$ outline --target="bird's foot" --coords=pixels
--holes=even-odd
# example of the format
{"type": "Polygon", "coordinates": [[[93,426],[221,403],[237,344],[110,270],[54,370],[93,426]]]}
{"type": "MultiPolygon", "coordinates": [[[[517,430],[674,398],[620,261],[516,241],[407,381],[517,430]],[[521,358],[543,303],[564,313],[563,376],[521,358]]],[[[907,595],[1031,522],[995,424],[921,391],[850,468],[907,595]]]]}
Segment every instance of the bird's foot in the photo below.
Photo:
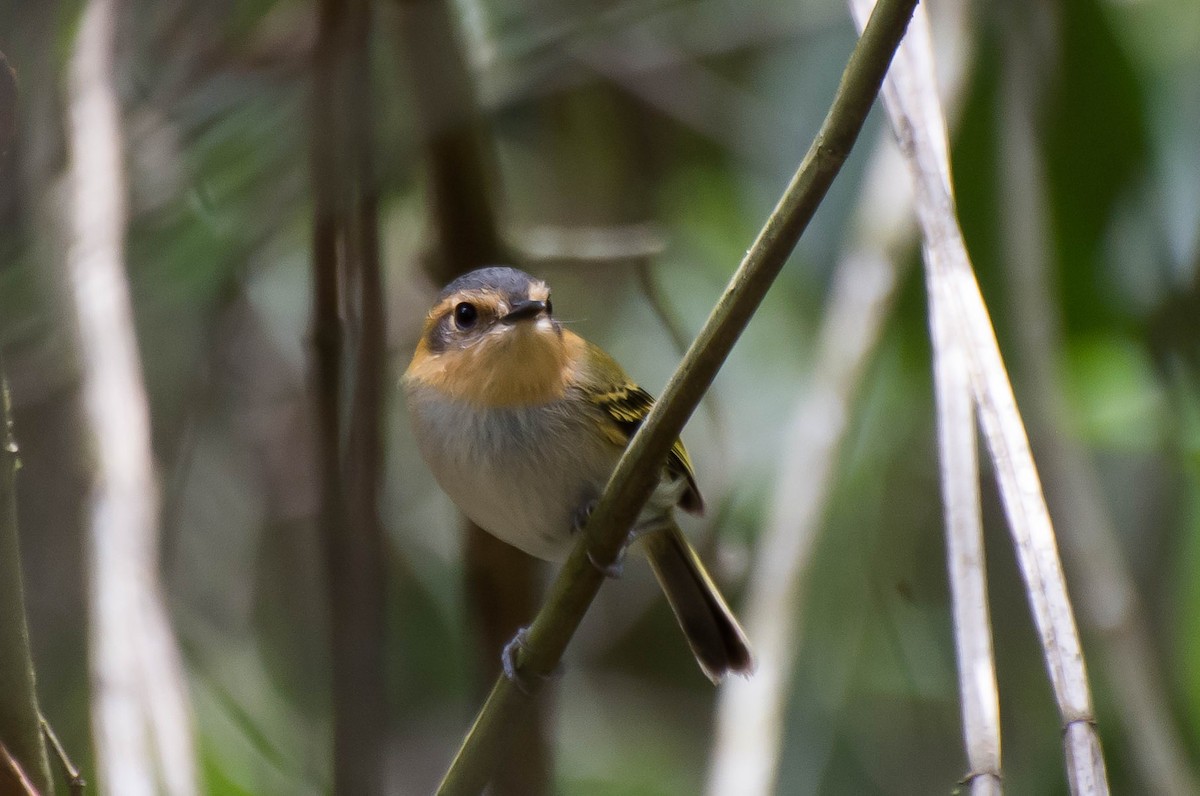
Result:
{"type": "Polygon", "coordinates": [[[502,668],[505,677],[512,682],[521,693],[528,697],[532,697],[542,684],[548,681],[556,679],[561,675],[561,663],[551,675],[530,675],[522,673],[518,668],[516,658],[520,651],[527,648],[529,627],[522,627],[516,633],[512,639],[503,647],[501,656],[502,668]]]}
{"type": "Polygon", "coordinates": [[[623,573],[624,561],[628,544],[622,546],[615,560],[607,565],[601,564],[589,548],[587,555],[588,559],[592,566],[607,578],[616,579],[620,577],[623,573]]]}
{"type": "MultiPolygon", "coordinates": [[[[607,565],[603,565],[599,562],[590,549],[587,554],[589,562],[606,577],[615,579],[620,577],[623,572],[623,566],[625,554],[625,546],[623,546],[615,561],[607,565]]],[[[577,509],[573,521],[573,528],[575,532],[582,532],[599,501],[594,499],[586,502],[577,509]]]]}

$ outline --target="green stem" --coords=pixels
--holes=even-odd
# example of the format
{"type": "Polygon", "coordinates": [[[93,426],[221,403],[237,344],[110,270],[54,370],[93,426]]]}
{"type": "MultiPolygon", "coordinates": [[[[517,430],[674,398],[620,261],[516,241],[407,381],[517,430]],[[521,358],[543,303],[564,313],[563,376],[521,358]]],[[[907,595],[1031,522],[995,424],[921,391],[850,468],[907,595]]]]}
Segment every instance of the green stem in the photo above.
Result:
{"type": "Polygon", "coordinates": [[[41,715],[40,720],[44,741],[54,753],[71,796],[82,796],[86,783],[76,766],[72,762],[59,738],[45,717],[41,715]]]}
{"type": "Polygon", "coordinates": [[[42,738],[23,592],[15,495],[15,477],[19,464],[16,444],[12,434],[10,399],[7,382],[0,373],[0,741],[18,762],[41,794],[53,794],[46,749],[42,738]]]}
{"type": "MultiPolygon", "coordinates": [[[[43,796],[52,796],[53,788],[45,745],[42,738],[34,672],[25,610],[16,506],[16,473],[19,467],[18,450],[12,429],[10,393],[0,357],[0,747],[5,747],[43,796]]],[[[0,177],[11,178],[4,170],[9,145],[15,137],[17,126],[17,82],[6,58],[0,51],[0,177]]]]}
{"type": "MultiPolygon", "coordinates": [[[[600,567],[616,559],[627,533],[654,488],[663,460],[793,250],[855,142],[913,12],[917,0],[880,0],[849,60],[831,108],[794,177],[667,386],[619,462],[581,538],[552,585],[545,604],[528,631],[527,641],[516,662],[524,683],[534,688],[555,670],[568,643],[605,578],[589,558],[589,551],[600,567]]],[[[506,749],[506,729],[531,700],[514,682],[499,677],[439,788],[439,794],[473,794],[482,791],[506,749]]]]}

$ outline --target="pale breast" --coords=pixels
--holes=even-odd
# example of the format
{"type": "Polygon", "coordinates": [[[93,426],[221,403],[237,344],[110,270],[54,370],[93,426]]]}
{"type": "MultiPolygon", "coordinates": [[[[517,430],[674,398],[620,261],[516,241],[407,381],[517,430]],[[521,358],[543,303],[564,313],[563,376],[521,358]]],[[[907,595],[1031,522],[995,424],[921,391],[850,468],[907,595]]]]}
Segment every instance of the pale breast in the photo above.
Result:
{"type": "Polygon", "coordinates": [[[579,509],[599,495],[621,451],[600,433],[586,411],[571,411],[570,397],[539,406],[490,409],[477,408],[416,387],[408,390],[409,406],[418,445],[439,484],[470,519],[494,535],[536,557],[560,561],[570,551],[574,520],[579,509]]]}

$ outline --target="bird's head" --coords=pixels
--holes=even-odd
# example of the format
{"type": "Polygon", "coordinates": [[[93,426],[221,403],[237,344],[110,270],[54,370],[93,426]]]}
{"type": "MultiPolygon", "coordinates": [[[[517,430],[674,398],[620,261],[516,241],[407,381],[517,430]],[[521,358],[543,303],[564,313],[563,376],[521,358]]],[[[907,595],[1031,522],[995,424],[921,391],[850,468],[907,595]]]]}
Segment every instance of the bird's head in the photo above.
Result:
{"type": "Polygon", "coordinates": [[[444,288],[425,319],[421,338],[403,380],[410,387],[434,388],[452,398],[483,407],[515,406],[544,403],[562,396],[568,376],[569,354],[561,325],[553,318],[550,290],[546,283],[512,267],[481,268],[463,275],[444,288]]]}

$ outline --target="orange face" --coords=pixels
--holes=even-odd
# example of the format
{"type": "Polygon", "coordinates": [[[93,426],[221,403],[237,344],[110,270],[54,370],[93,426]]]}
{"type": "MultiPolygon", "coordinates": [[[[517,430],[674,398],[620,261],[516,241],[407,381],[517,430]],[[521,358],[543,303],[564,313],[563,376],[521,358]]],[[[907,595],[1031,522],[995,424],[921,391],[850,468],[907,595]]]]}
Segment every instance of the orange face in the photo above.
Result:
{"type": "Polygon", "coordinates": [[[561,397],[569,380],[569,338],[552,316],[549,287],[538,279],[526,278],[518,282],[496,285],[467,283],[456,289],[453,283],[427,315],[420,342],[404,377],[412,385],[437,389],[449,397],[478,406],[493,407],[543,404],[561,397]]]}

